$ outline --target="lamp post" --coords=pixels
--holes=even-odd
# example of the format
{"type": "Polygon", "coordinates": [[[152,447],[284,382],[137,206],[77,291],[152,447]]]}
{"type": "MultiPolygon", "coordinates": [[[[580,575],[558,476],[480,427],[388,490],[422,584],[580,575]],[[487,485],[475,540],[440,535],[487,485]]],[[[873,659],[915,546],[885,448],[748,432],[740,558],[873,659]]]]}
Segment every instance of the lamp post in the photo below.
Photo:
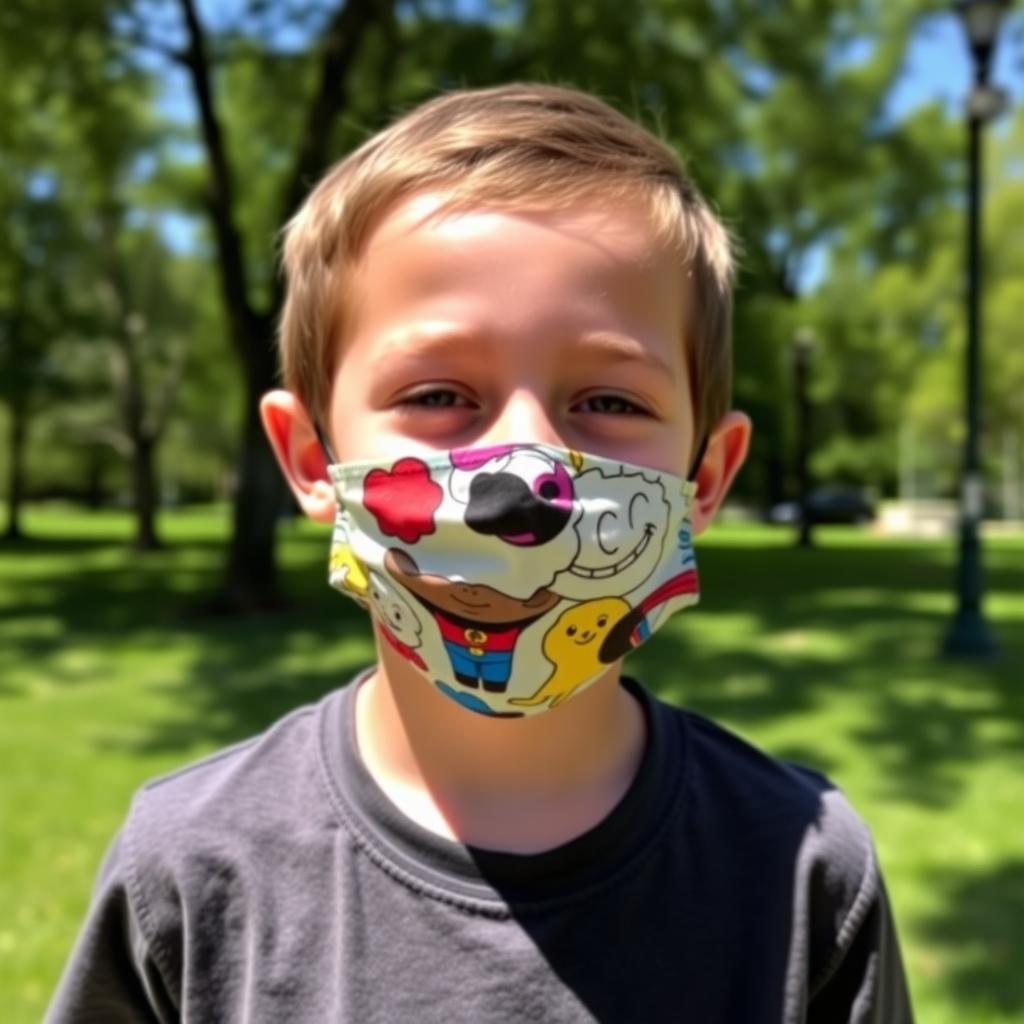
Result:
{"type": "Polygon", "coordinates": [[[968,128],[967,256],[967,336],[965,374],[966,396],[966,434],[960,499],[959,564],[957,576],[958,608],[944,638],[942,652],[947,657],[993,657],[997,652],[997,646],[982,615],[982,575],[979,527],[983,509],[983,488],[979,457],[980,367],[981,362],[980,219],[981,142],[984,123],[1000,111],[1005,101],[1004,93],[988,84],[991,60],[1000,24],[1009,0],[960,0],[956,8],[962,19],[973,56],[974,82],[966,104],[968,128]]]}
{"type": "Polygon", "coordinates": [[[811,436],[811,409],[809,393],[810,364],[816,343],[814,332],[807,328],[801,328],[796,333],[794,340],[794,355],[795,387],[797,402],[797,470],[799,497],[799,530],[797,543],[799,547],[813,547],[811,513],[809,506],[810,478],[809,463],[811,436]]]}

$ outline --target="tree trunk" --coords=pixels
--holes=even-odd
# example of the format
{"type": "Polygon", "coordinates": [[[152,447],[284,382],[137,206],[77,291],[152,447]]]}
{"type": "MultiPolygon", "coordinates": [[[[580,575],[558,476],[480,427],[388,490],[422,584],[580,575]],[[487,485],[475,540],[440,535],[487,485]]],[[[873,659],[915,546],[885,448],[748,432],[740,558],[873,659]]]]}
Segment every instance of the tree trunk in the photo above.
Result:
{"type": "Polygon", "coordinates": [[[786,499],[787,495],[786,479],[787,473],[785,463],[776,444],[769,451],[765,457],[765,462],[767,469],[765,475],[765,501],[766,507],[770,508],[786,499]]]}
{"type": "Polygon", "coordinates": [[[233,529],[222,593],[215,601],[216,606],[229,611],[265,610],[281,607],[284,602],[279,588],[275,551],[276,525],[283,506],[284,482],[264,433],[259,413],[259,402],[263,393],[274,384],[272,371],[265,380],[248,377],[242,454],[239,463],[239,475],[233,510],[233,529]]]}
{"type": "MultiPolygon", "coordinates": [[[[246,369],[246,408],[238,486],[234,504],[233,533],[222,589],[210,603],[215,610],[238,611],[281,606],[274,547],[276,522],[284,503],[285,486],[263,432],[258,406],[263,393],[276,385],[276,357],[273,336],[283,292],[283,279],[275,276],[267,309],[257,310],[251,300],[241,235],[236,222],[236,194],[222,128],[214,103],[210,59],[196,0],[179,0],[188,42],[181,57],[192,84],[209,171],[207,206],[217,246],[222,295],[234,346],[246,369]]],[[[393,10],[393,0],[339,0],[325,29],[319,74],[305,119],[305,127],[282,193],[281,223],[289,217],[328,161],[330,130],[340,111],[346,107],[349,71],[361,51],[368,29],[393,10]]]]}
{"type": "Polygon", "coordinates": [[[154,439],[147,437],[135,437],[133,441],[132,472],[133,476],[134,506],[136,521],[135,549],[139,551],[150,551],[159,549],[162,545],[156,531],[155,521],[158,502],[158,493],[155,469],[155,453],[156,447],[154,439]]]}
{"type": "Polygon", "coordinates": [[[20,397],[14,396],[10,404],[11,416],[9,433],[8,476],[8,518],[4,536],[6,540],[16,541],[22,539],[24,535],[21,526],[21,509],[25,494],[24,451],[27,437],[28,419],[27,405],[20,397]]]}
{"type": "Polygon", "coordinates": [[[86,463],[85,500],[87,507],[93,510],[99,510],[105,503],[104,470],[101,450],[98,446],[94,445],[89,448],[86,463]]]}

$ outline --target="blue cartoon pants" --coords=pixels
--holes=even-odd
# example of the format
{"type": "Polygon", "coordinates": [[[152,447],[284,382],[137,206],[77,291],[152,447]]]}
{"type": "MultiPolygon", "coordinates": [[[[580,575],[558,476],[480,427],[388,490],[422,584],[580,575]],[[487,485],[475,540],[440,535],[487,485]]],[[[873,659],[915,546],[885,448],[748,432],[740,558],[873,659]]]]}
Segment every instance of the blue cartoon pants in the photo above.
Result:
{"type": "Polygon", "coordinates": [[[445,647],[450,657],[455,675],[463,682],[463,677],[474,682],[480,678],[487,684],[504,686],[508,681],[511,673],[512,651],[485,652],[479,655],[471,654],[467,647],[445,640],[445,647]]]}

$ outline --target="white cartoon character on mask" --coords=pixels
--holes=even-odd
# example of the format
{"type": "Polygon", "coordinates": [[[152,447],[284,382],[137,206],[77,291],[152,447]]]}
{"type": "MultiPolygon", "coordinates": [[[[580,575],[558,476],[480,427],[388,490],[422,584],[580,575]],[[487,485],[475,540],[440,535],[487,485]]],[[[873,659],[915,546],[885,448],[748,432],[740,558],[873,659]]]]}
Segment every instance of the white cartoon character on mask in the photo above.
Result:
{"type": "Polygon", "coordinates": [[[599,596],[622,596],[634,591],[650,577],[661,561],[669,523],[676,511],[662,482],[652,475],[621,470],[614,474],[596,466],[583,472],[573,481],[576,498],[583,509],[574,526],[579,540],[579,553],[571,565],[557,574],[551,589],[563,597],[583,601],[599,596]]]}
{"type": "Polygon", "coordinates": [[[387,643],[403,657],[421,669],[426,669],[426,664],[416,649],[421,646],[423,627],[410,606],[399,593],[396,586],[376,572],[370,572],[369,577],[369,600],[376,617],[378,632],[387,643]]]}

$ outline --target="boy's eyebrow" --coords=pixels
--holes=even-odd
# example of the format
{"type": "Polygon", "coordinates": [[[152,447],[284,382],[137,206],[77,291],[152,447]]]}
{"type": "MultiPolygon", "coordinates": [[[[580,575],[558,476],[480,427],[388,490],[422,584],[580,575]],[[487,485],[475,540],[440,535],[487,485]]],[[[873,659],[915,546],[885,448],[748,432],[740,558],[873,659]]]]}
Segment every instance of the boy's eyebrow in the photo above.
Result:
{"type": "Polygon", "coordinates": [[[619,361],[637,362],[673,378],[674,372],[671,366],[658,354],[631,336],[609,331],[592,331],[580,337],[581,347],[619,361]]]}
{"type": "MultiPolygon", "coordinates": [[[[387,360],[396,357],[443,355],[451,353],[489,359],[489,347],[485,338],[471,330],[448,326],[432,330],[417,326],[394,331],[383,338],[376,357],[387,360]]],[[[633,337],[609,330],[597,330],[584,333],[574,340],[573,347],[581,355],[594,355],[618,362],[638,363],[658,373],[674,378],[674,370],[664,358],[633,337]]]]}
{"type": "Polygon", "coordinates": [[[382,338],[375,358],[384,360],[399,357],[441,355],[456,352],[460,355],[477,354],[482,346],[472,343],[480,340],[470,331],[450,326],[432,329],[428,328],[423,325],[417,325],[398,329],[389,333],[382,338]]]}

